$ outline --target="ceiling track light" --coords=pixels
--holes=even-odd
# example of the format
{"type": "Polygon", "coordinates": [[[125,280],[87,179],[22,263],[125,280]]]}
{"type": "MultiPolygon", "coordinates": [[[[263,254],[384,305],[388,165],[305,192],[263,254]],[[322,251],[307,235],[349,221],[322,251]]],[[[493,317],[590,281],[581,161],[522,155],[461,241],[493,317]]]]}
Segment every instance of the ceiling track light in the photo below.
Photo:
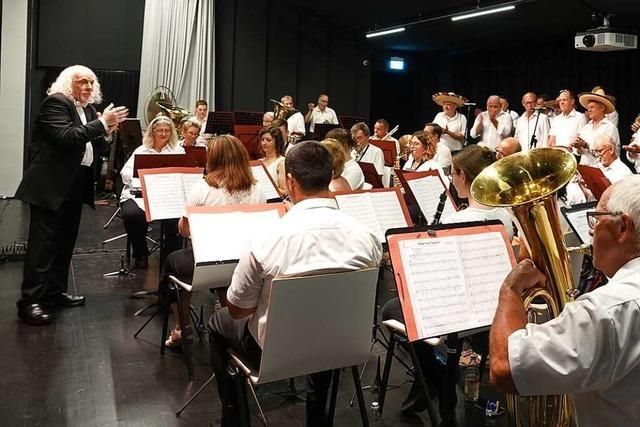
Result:
{"type": "Polygon", "coordinates": [[[365,34],[366,38],[371,38],[386,35],[405,31],[405,27],[396,27],[398,28],[394,28],[378,31],[372,32],[365,34]]]}
{"type": "Polygon", "coordinates": [[[515,9],[515,5],[511,4],[511,5],[501,7],[481,8],[458,15],[451,17],[451,20],[455,22],[456,21],[472,18],[485,15],[507,11],[515,9]]]}

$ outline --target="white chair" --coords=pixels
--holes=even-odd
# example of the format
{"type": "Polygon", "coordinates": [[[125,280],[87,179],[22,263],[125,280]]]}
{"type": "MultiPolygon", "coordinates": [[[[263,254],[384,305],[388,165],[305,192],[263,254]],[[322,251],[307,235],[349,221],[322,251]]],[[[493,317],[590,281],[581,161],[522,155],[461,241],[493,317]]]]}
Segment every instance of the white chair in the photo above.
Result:
{"type": "MultiPolygon", "coordinates": [[[[364,363],[369,359],[371,344],[371,314],[375,304],[375,294],[379,268],[361,270],[303,277],[276,279],[272,284],[266,331],[259,368],[250,366],[236,353],[230,350],[231,362],[246,378],[251,391],[257,403],[254,386],[283,379],[325,371],[334,370],[334,378],[331,394],[329,416],[332,421],[334,414],[339,368],[351,367],[363,425],[369,425],[356,365],[364,363]]],[[[262,421],[266,426],[266,419],[259,406],[262,421]]]]}

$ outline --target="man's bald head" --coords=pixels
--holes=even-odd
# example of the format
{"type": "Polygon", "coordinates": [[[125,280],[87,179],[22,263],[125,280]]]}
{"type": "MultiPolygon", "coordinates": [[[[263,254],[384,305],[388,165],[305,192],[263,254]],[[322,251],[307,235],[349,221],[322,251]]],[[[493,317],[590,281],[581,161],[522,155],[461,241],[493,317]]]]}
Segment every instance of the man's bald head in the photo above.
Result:
{"type": "Polygon", "coordinates": [[[521,145],[518,140],[514,137],[509,137],[501,141],[496,149],[496,158],[498,159],[509,156],[516,153],[521,151],[522,149],[521,145]]]}
{"type": "Polygon", "coordinates": [[[618,158],[615,149],[615,145],[613,141],[610,136],[604,135],[600,135],[595,139],[594,144],[594,151],[595,155],[599,158],[600,162],[606,167],[610,166],[614,161],[618,158]]]}

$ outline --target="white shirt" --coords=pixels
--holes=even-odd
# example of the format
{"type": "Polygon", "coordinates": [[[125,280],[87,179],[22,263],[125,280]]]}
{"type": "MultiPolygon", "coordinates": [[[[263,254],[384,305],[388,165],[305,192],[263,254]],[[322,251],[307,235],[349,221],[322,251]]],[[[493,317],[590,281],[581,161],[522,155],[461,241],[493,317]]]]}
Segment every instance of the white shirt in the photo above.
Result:
{"type": "Polygon", "coordinates": [[[517,389],[521,395],[543,395],[565,393],[572,393],[577,422],[580,427],[601,426],[632,427],[640,425],[640,395],[638,391],[640,378],[640,258],[635,258],[620,268],[606,285],[592,291],[567,304],[559,316],[543,324],[527,324],[525,328],[512,333],[508,341],[510,371],[517,389]]]}
{"type": "Polygon", "coordinates": [[[324,111],[320,110],[318,106],[313,108],[310,121],[310,132],[313,132],[314,130],[315,123],[319,123],[338,124],[338,119],[336,114],[334,110],[329,107],[325,107],[324,111]]]}
{"type": "Polygon", "coordinates": [[[598,161],[596,157],[591,153],[595,148],[595,141],[598,136],[605,135],[611,137],[614,144],[616,153],[620,153],[620,140],[618,130],[605,116],[598,124],[595,128],[593,120],[589,121],[582,129],[578,136],[588,143],[588,150],[586,149],[578,150],[581,155],[580,164],[591,166],[596,166],[598,161]]]}
{"type": "Polygon", "coordinates": [[[515,138],[517,138],[521,145],[523,153],[524,152],[528,151],[535,126],[535,134],[537,141],[536,147],[546,147],[550,127],[549,120],[546,114],[537,112],[534,112],[529,118],[525,112],[516,122],[515,138]],[[539,114],[540,116],[536,127],[536,121],[539,114]]]}
{"type": "MultiPolygon", "coordinates": [[[[85,152],[81,161],[81,166],[91,166],[93,162],[93,147],[90,141],[86,143],[85,152]]],[[[82,104],[76,101],[75,100],[76,109],[82,124],[85,125],[87,124],[87,120],[85,111],[82,104]]],[[[108,134],[108,126],[105,120],[101,117],[97,119],[102,123],[105,130],[108,134]]]]}
{"type": "Polygon", "coordinates": [[[614,111],[610,113],[605,115],[606,118],[614,124],[614,126],[618,127],[619,121],[619,115],[616,109],[614,111]]]}
{"type": "Polygon", "coordinates": [[[509,212],[504,208],[499,207],[491,208],[487,208],[467,207],[467,208],[453,213],[448,216],[441,219],[442,224],[445,224],[476,221],[492,220],[496,219],[501,221],[504,225],[509,239],[513,239],[513,224],[509,212]]]}
{"type": "Polygon", "coordinates": [[[512,110],[507,110],[504,112],[508,113],[511,118],[513,123],[515,123],[518,119],[520,117],[518,113],[516,111],[512,110]]]}
{"type": "Polygon", "coordinates": [[[477,116],[470,133],[471,137],[476,138],[481,137],[481,141],[477,145],[487,147],[493,151],[502,140],[511,134],[512,126],[512,120],[509,114],[503,111],[499,112],[496,118],[498,123],[498,128],[494,127],[489,117],[488,113],[484,111],[477,116]],[[474,132],[479,122],[482,116],[482,130],[481,134],[474,132]]]}
{"type": "Polygon", "coordinates": [[[416,161],[410,153],[402,169],[408,171],[423,172],[431,170],[437,170],[444,184],[448,186],[449,184],[449,178],[445,175],[441,165],[434,159],[427,160],[422,162],[415,165],[416,161]]]}
{"type": "Polygon", "coordinates": [[[233,193],[229,193],[226,189],[218,188],[209,185],[204,178],[195,183],[188,193],[183,217],[188,217],[186,208],[189,206],[223,206],[241,204],[251,205],[258,204],[264,204],[266,201],[264,194],[256,183],[247,190],[241,191],[237,191],[233,193]]]}
{"type": "MultiPolygon", "coordinates": [[[[285,158],[284,156],[280,156],[277,158],[272,162],[268,165],[264,162],[265,158],[261,159],[272,179],[273,179],[277,186],[280,186],[279,182],[278,169],[279,165],[284,162],[285,158]]],[[[281,166],[284,167],[284,165],[281,166]]]]}
{"type": "Polygon", "coordinates": [[[450,148],[446,144],[441,138],[437,143],[436,150],[434,159],[441,167],[446,168],[450,167],[452,163],[452,156],[450,148]]]}
{"type": "MultiPolygon", "coordinates": [[[[134,197],[131,192],[133,177],[134,159],[137,154],[184,154],[185,152],[181,146],[177,145],[172,149],[167,144],[159,153],[151,147],[148,147],[143,144],[136,148],[125,164],[120,172],[124,186],[121,193],[120,202],[123,202],[134,197]]],[[[137,197],[136,201],[140,207],[144,210],[143,203],[139,203],[137,202],[143,200],[137,197]]]]}
{"type": "Polygon", "coordinates": [[[350,186],[353,190],[357,190],[361,189],[365,181],[364,175],[362,170],[354,159],[350,159],[345,162],[343,171],[341,175],[343,177],[347,180],[350,186]]]}
{"type": "MultiPolygon", "coordinates": [[[[636,173],[640,173],[640,155],[632,153],[627,151],[626,154],[628,160],[634,165],[636,172],[636,173]]],[[[636,131],[632,136],[630,145],[635,146],[639,146],[640,144],[640,139],[638,139],[640,131],[636,131]]]]}
{"type": "Polygon", "coordinates": [[[549,133],[550,136],[555,136],[555,146],[568,148],[567,147],[576,140],[581,130],[587,122],[585,116],[574,109],[568,114],[563,113],[553,117],[549,133]]]}
{"type": "Polygon", "coordinates": [[[292,277],[348,271],[377,267],[381,261],[382,249],[375,236],[367,230],[365,226],[337,209],[336,200],[325,198],[312,198],[297,203],[281,219],[277,226],[252,240],[249,247],[241,257],[239,263],[234,272],[231,284],[227,291],[227,299],[231,304],[244,309],[256,308],[249,321],[249,330],[260,346],[263,346],[266,329],[271,284],[275,277],[292,277]]]}
{"type": "MultiPolygon", "coordinates": [[[[446,128],[450,131],[462,133],[464,135],[466,134],[467,120],[465,116],[457,112],[453,117],[449,117],[443,112],[439,112],[432,121],[439,125],[443,130],[446,128]]],[[[457,151],[463,148],[463,142],[454,138],[444,133],[441,137],[441,141],[452,151],[457,151]]]]}
{"type": "Polygon", "coordinates": [[[297,112],[287,119],[288,129],[289,134],[298,133],[296,134],[304,135],[306,134],[304,116],[299,112],[297,112]]]}
{"type": "Polygon", "coordinates": [[[600,161],[597,166],[603,173],[608,180],[613,184],[627,176],[634,174],[632,172],[626,164],[624,164],[620,158],[616,158],[608,167],[604,166],[600,161]]]}
{"type": "Polygon", "coordinates": [[[383,175],[384,171],[384,156],[383,152],[380,148],[375,146],[371,144],[367,144],[359,153],[355,148],[352,149],[351,154],[352,159],[355,159],[357,162],[370,163],[374,165],[379,175],[383,175]]]}

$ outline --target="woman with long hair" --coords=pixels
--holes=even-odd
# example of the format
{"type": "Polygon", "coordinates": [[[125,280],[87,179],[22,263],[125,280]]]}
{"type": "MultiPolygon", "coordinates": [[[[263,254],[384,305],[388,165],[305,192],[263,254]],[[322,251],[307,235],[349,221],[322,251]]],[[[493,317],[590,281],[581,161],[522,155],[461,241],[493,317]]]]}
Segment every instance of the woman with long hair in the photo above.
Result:
{"type": "Polygon", "coordinates": [[[278,192],[283,196],[287,194],[285,180],[284,156],[285,152],[285,143],[281,132],[276,126],[270,126],[262,129],[259,133],[260,147],[264,155],[261,160],[265,166],[270,175],[277,187],[278,192]]]}
{"type": "Polygon", "coordinates": [[[333,172],[332,179],[329,185],[329,190],[333,192],[338,191],[351,190],[349,183],[342,175],[346,160],[346,154],[343,149],[341,143],[334,139],[329,138],[322,140],[322,143],[328,150],[331,156],[332,162],[332,170],[333,172]]]}
{"type": "MultiPolygon", "coordinates": [[[[190,191],[186,202],[185,211],[178,224],[178,230],[183,237],[190,237],[190,231],[186,208],[192,206],[221,206],[243,204],[248,205],[266,203],[265,199],[252,174],[249,162],[249,155],[243,143],[235,137],[230,135],[223,135],[215,137],[207,153],[207,175],[193,186],[190,191]]],[[[189,248],[172,252],[167,258],[161,273],[161,288],[165,286],[168,276],[172,275],[185,282],[189,283],[193,280],[194,263],[193,250],[189,248]]],[[[169,347],[179,346],[181,338],[186,335],[182,333],[183,328],[179,320],[177,307],[174,302],[171,307],[174,314],[175,325],[165,343],[169,347]]],[[[181,297],[184,313],[189,313],[190,301],[190,293],[182,292],[181,297]]],[[[224,292],[217,292],[221,303],[225,305],[224,292]]],[[[186,328],[188,334],[190,328],[186,328]]]]}

